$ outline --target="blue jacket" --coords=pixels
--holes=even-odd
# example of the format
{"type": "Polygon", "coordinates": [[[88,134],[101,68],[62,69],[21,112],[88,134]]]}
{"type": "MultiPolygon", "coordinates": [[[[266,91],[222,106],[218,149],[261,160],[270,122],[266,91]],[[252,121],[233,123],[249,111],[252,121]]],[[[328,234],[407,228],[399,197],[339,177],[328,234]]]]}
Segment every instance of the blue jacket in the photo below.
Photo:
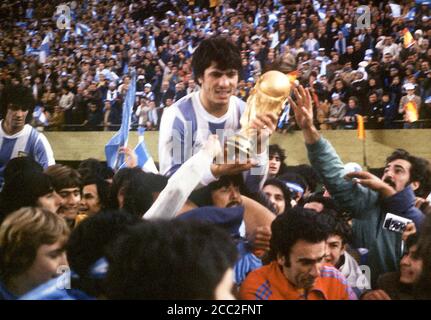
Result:
{"type": "Polygon", "coordinates": [[[402,254],[401,249],[401,234],[383,229],[384,218],[388,212],[408,218],[413,220],[417,228],[421,225],[424,219],[422,212],[415,207],[415,197],[412,189],[408,187],[402,191],[388,198],[381,199],[378,193],[348,180],[344,179],[344,168],[343,163],[330,143],[322,137],[317,143],[310,145],[306,145],[310,162],[315,170],[322,176],[323,182],[338,205],[350,213],[353,219],[353,246],[357,248],[365,248],[369,249],[367,263],[371,270],[371,277],[373,285],[381,273],[397,271],[402,254]]]}

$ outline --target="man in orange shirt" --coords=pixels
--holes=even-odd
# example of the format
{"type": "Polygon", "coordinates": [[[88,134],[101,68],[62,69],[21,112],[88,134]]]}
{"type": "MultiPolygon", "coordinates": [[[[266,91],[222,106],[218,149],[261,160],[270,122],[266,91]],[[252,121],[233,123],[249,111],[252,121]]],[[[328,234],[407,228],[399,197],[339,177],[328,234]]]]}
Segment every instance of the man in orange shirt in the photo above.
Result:
{"type": "Polygon", "coordinates": [[[296,207],[291,209],[286,213],[278,216],[271,225],[272,233],[269,257],[272,262],[250,273],[242,284],[240,291],[240,298],[248,300],[356,300],[356,296],[341,273],[331,265],[325,264],[326,248],[326,240],[331,232],[330,227],[325,221],[322,214],[318,214],[312,210],[296,207]]]}

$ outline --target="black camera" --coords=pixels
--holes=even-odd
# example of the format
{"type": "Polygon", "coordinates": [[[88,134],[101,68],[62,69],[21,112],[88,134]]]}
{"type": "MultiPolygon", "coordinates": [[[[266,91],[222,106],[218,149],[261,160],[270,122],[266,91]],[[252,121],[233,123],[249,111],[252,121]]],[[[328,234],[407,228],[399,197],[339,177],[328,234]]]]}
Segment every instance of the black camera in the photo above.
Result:
{"type": "Polygon", "coordinates": [[[406,228],[407,224],[412,222],[412,220],[399,216],[389,213],[387,213],[383,224],[383,228],[394,232],[403,233],[406,228]]]}

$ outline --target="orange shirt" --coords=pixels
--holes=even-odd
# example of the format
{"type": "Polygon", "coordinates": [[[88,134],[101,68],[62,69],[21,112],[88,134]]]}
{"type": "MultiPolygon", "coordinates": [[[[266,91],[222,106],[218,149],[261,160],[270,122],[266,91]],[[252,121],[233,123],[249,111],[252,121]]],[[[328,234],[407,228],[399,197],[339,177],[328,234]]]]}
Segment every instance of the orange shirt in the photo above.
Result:
{"type": "Polygon", "coordinates": [[[357,300],[356,296],[348,284],[347,281],[340,271],[330,265],[325,265],[321,268],[320,276],[316,280],[313,287],[309,290],[306,296],[303,290],[296,288],[290,283],[282,272],[278,263],[274,261],[269,264],[253,271],[249,274],[241,286],[240,291],[240,299],[247,300],[357,300]]]}

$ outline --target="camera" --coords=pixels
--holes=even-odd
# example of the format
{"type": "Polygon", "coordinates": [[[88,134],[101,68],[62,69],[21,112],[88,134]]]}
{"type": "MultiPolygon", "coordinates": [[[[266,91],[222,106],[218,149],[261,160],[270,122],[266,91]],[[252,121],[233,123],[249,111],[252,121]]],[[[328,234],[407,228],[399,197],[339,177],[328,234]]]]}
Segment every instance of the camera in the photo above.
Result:
{"type": "Polygon", "coordinates": [[[407,224],[412,222],[412,220],[399,216],[395,215],[391,213],[387,213],[383,224],[383,228],[394,232],[403,233],[407,225],[407,224]]]}

